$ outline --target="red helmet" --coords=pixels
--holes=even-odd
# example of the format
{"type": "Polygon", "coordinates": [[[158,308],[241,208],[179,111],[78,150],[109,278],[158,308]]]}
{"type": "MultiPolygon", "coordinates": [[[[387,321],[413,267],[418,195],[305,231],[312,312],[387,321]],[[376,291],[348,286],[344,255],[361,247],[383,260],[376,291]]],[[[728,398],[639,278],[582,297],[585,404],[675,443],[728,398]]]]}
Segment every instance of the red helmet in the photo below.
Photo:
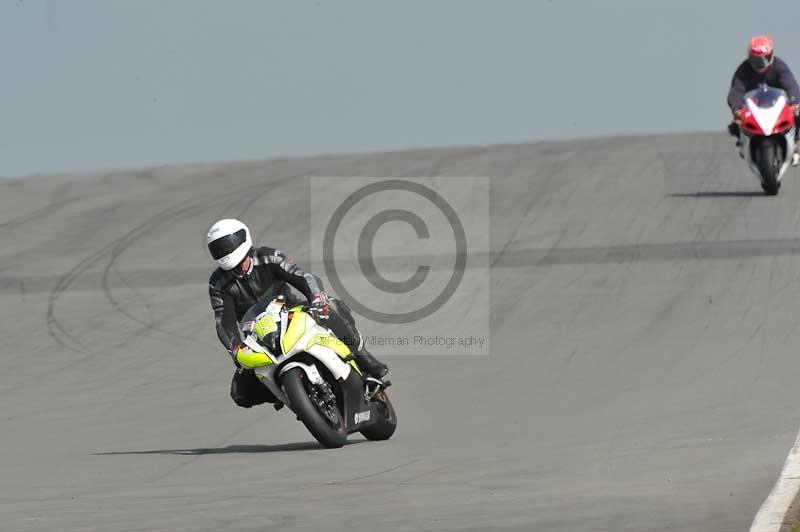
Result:
{"type": "Polygon", "coordinates": [[[768,36],[756,36],[751,39],[748,48],[748,60],[753,69],[760,73],[765,72],[771,65],[774,59],[774,49],[772,41],[768,36]]]}

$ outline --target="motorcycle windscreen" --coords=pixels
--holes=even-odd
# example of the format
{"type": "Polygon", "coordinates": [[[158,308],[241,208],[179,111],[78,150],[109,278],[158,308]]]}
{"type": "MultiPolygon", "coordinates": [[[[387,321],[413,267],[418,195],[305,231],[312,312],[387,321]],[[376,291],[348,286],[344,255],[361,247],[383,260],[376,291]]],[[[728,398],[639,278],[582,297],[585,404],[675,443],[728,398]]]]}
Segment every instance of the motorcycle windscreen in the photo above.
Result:
{"type": "Polygon", "coordinates": [[[274,296],[271,294],[265,294],[250,307],[246,312],[239,323],[239,327],[243,337],[253,333],[257,342],[264,347],[271,353],[275,353],[280,354],[279,342],[280,334],[280,328],[275,324],[281,320],[278,315],[271,315],[267,313],[274,296]]]}
{"type": "Polygon", "coordinates": [[[784,90],[766,87],[747,93],[746,98],[747,106],[755,119],[758,123],[765,135],[771,135],[780,116],[787,102],[786,94],[784,90]]]}
{"type": "Polygon", "coordinates": [[[781,89],[770,87],[766,87],[748,92],[745,96],[747,102],[760,109],[767,109],[775,107],[782,98],[786,101],[786,93],[781,89]]]}

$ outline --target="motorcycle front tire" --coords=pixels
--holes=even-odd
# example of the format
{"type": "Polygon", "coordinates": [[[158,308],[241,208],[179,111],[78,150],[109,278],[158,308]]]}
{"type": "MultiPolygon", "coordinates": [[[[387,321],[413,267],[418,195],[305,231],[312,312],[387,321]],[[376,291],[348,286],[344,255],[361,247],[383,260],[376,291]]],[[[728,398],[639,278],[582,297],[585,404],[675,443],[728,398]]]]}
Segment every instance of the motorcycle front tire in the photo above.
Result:
{"type": "Polygon", "coordinates": [[[765,142],[758,147],[758,156],[757,165],[761,174],[762,184],[762,188],[767,195],[777,195],[780,188],[780,183],[777,179],[780,169],[781,163],[777,157],[777,148],[772,142],[765,142]]]}
{"type": "Polygon", "coordinates": [[[347,437],[341,412],[338,412],[340,423],[338,429],[333,427],[317,409],[309,397],[306,388],[309,384],[307,374],[300,368],[292,368],[283,375],[281,381],[286,394],[297,417],[306,427],[319,443],[328,448],[339,448],[345,444],[347,437]]]}

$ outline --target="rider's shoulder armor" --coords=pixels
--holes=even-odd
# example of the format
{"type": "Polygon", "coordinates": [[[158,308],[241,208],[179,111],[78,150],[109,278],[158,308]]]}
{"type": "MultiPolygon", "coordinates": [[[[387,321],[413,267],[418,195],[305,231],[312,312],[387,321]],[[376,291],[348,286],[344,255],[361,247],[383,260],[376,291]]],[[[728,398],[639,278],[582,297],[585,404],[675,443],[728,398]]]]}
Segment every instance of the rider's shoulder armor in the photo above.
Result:
{"type": "Polygon", "coordinates": [[[277,249],[265,246],[262,246],[255,249],[254,257],[255,265],[280,264],[288,260],[288,258],[285,253],[277,249]]]}
{"type": "Polygon", "coordinates": [[[220,291],[230,282],[232,276],[227,272],[221,268],[217,268],[212,274],[209,279],[209,288],[213,290],[220,291]]]}

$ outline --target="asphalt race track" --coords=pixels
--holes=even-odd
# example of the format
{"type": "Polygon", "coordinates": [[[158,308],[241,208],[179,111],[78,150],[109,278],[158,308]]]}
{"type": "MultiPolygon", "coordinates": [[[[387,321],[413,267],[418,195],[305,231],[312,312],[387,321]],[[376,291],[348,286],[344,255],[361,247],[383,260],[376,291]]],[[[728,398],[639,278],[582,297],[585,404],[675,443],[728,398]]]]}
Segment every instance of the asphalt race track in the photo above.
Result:
{"type": "MultiPolygon", "coordinates": [[[[776,478],[800,424],[797,402],[800,334],[800,183],[791,169],[778,197],[765,197],[722,133],[305,158],[77,176],[36,177],[0,183],[0,296],[2,300],[0,379],[0,529],[12,531],[259,531],[264,530],[673,531],[745,531],[776,478]],[[206,284],[212,266],[204,247],[204,231],[215,218],[238,215],[250,222],[257,238],[288,250],[301,261],[309,254],[306,191],[310,176],[433,176],[491,177],[491,255],[492,339],[490,356],[388,356],[400,426],[392,441],[369,443],[356,434],[342,450],[322,450],[292,415],[265,407],[238,409],[228,395],[232,366],[215,337],[206,284]]],[[[433,326],[421,323],[420,334],[435,334],[433,326]]]]}

